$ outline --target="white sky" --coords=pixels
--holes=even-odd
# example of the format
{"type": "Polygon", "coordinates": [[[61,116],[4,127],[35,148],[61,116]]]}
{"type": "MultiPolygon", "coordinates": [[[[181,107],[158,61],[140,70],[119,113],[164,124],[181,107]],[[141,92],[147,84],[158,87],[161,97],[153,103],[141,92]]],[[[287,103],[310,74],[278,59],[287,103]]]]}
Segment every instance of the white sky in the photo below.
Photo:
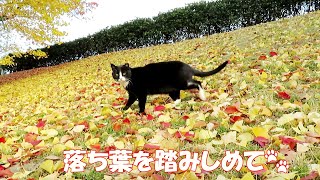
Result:
{"type": "Polygon", "coordinates": [[[100,5],[90,13],[88,13],[88,16],[92,16],[90,20],[86,20],[72,19],[69,26],[61,28],[69,34],[62,41],[70,41],[77,38],[84,37],[90,34],[93,34],[108,26],[121,24],[127,21],[133,20],[137,18],[153,17],[158,15],[161,12],[166,12],[172,9],[179,7],[183,7],[187,4],[203,1],[204,0],[91,0],[87,2],[96,2],[100,5]]]}

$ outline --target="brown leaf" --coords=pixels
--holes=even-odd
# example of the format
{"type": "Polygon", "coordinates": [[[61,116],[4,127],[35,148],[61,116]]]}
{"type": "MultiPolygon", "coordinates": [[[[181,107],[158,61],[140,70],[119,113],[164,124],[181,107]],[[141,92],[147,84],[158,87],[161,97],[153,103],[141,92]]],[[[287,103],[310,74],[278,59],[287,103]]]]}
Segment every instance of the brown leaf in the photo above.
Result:
{"type": "Polygon", "coordinates": [[[204,121],[197,121],[194,125],[193,127],[195,128],[199,128],[206,127],[207,123],[204,121]]]}

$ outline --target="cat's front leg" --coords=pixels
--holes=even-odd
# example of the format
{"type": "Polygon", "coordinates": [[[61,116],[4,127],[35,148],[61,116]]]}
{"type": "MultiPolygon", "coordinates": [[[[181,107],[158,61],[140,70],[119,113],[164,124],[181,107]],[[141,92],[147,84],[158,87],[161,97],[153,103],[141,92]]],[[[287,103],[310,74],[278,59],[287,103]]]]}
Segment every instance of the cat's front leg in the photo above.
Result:
{"type": "Polygon", "coordinates": [[[139,109],[140,109],[139,113],[144,113],[145,109],[146,99],[147,101],[147,95],[145,94],[141,95],[138,96],[139,105],[139,109]]]}
{"type": "Polygon", "coordinates": [[[130,108],[130,107],[137,99],[136,95],[132,94],[134,93],[129,92],[129,97],[127,102],[124,108],[122,109],[125,110],[126,110],[130,108]]]}

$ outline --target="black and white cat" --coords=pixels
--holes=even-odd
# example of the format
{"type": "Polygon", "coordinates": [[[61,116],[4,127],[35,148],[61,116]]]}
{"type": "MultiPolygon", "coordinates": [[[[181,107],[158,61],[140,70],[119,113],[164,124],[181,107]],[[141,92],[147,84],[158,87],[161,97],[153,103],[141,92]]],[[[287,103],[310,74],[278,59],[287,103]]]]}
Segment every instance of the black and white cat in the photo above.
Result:
{"type": "Polygon", "coordinates": [[[123,110],[126,110],[138,99],[140,111],[139,112],[141,113],[145,111],[145,106],[147,98],[147,95],[160,94],[168,94],[175,101],[180,99],[180,90],[195,89],[195,88],[199,90],[199,98],[202,100],[206,100],[205,93],[201,85],[201,82],[193,79],[193,76],[204,77],[212,75],[222,70],[228,63],[228,60],[215,69],[211,71],[205,72],[201,72],[182,62],[178,61],[170,61],[166,62],[152,63],[147,65],[143,67],[139,67],[131,68],[128,63],[120,66],[111,65],[113,78],[121,84],[127,90],[129,94],[129,98],[123,110]]]}

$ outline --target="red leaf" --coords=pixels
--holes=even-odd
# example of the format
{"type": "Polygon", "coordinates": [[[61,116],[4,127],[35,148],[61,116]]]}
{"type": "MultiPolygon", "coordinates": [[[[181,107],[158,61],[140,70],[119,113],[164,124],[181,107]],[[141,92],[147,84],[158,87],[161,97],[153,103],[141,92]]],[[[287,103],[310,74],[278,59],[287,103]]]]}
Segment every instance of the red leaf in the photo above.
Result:
{"type": "Polygon", "coordinates": [[[187,137],[194,137],[196,135],[194,133],[186,132],[184,136],[187,137]]]}
{"type": "Polygon", "coordinates": [[[114,145],[110,146],[105,147],[105,149],[104,149],[106,153],[110,153],[108,152],[111,151],[116,150],[116,147],[114,145]]]}
{"type": "Polygon", "coordinates": [[[277,52],[272,51],[269,53],[271,57],[279,55],[277,53],[277,52]]]}
{"type": "Polygon", "coordinates": [[[262,147],[264,148],[268,143],[269,145],[269,140],[263,137],[259,136],[260,137],[255,137],[254,140],[256,142],[262,147]]]}
{"type": "Polygon", "coordinates": [[[130,124],[130,120],[127,118],[123,120],[123,123],[126,124],[130,124]]]}
{"type": "Polygon", "coordinates": [[[263,74],[261,73],[266,72],[262,69],[260,69],[258,70],[259,74],[263,74]]]}
{"type": "Polygon", "coordinates": [[[182,119],[185,120],[189,119],[189,116],[183,116],[182,119]]]}
{"type": "Polygon", "coordinates": [[[6,142],[5,137],[0,137],[0,143],[5,143],[6,142]]]}
{"type": "Polygon", "coordinates": [[[167,128],[169,128],[171,125],[171,123],[167,122],[161,122],[162,127],[167,128]]]}
{"type": "Polygon", "coordinates": [[[145,144],[144,147],[144,149],[160,149],[160,146],[158,145],[149,144],[145,144]]]}
{"type": "Polygon", "coordinates": [[[152,115],[148,114],[147,116],[147,120],[153,120],[154,118],[152,115]]]}
{"type": "Polygon", "coordinates": [[[10,177],[14,174],[8,169],[4,169],[6,170],[0,170],[0,177],[10,177]]]}
{"type": "Polygon", "coordinates": [[[265,55],[261,55],[259,58],[259,60],[266,60],[267,58],[267,56],[265,55]]]}
{"type": "Polygon", "coordinates": [[[33,133],[29,133],[25,135],[25,141],[32,144],[34,146],[38,145],[41,141],[42,140],[37,140],[38,135],[37,135],[33,133]]]}
{"type": "Polygon", "coordinates": [[[289,98],[290,100],[290,95],[287,93],[283,91],[282,92],[278,92],[278,97],[284,99],[288,100],[289,98]]]}
{"type": "Polygon", "coordinates": [[[282,142],[282,144],[287,145],[289,146],[291,150],[295,150],[293,149],[297,146],[296,145],[299,141],[292,138],[281,136],[279,136],[279,137],[282,142]]]}
{"type": "Polygon", "coordinates": [[[0,166],[0,171],[5,169],[1,164],[0,166]]]}
{"type": "Polygon", "coordinates": [[[154,109],[154,111],[162,111],[166,108],[164,106],[160,105],[158,107],[157,105],[154,109]]]}
{"type": "Polygon", "coordinates": [[[45,126],[46,122],[41,119],[39,119],[37,124],[36,127],[41,128],[43,128],[45,126]]]}
{"type": "Polygon", "coordinates": [[[177,138],[181,138],[182,136],[180,132],[178,131],[177,131],[174,136],[177,138]]]}
{"type": "Polygon", "coordinates": [[[163,178],[162,176],[157,174],[153,174],[152,177],[154,180],[164,180],[164,176],[163,178]]]}
{"type": "Polygon", "coordinates": [[[242,117],[240,116],[234,116],[230,118],[230,122],[234,123],[242,119],[242,117]]]}
{"type": "Polygon", "coordinates": [[[236,112],[240,112],[239,111],[236,106],[227,106],[225,109],[225,111],[227,114],[231,114],[236,112]]]}
{"type": "Polygon", "coordinates": [[[92,144],[94,145],[90,145],[90,146],[93,150],[100,151],[101,147],[101,145],[99,144],[92,144]]]}
{"type": "Polygon", "coordinates": [[[306,176],[301,178],[301,180],[312,180],[317,178],[318,176],[319,178],[319,173],[317,171],[314,171],[310,172],[310,174],[306,176]]]}

